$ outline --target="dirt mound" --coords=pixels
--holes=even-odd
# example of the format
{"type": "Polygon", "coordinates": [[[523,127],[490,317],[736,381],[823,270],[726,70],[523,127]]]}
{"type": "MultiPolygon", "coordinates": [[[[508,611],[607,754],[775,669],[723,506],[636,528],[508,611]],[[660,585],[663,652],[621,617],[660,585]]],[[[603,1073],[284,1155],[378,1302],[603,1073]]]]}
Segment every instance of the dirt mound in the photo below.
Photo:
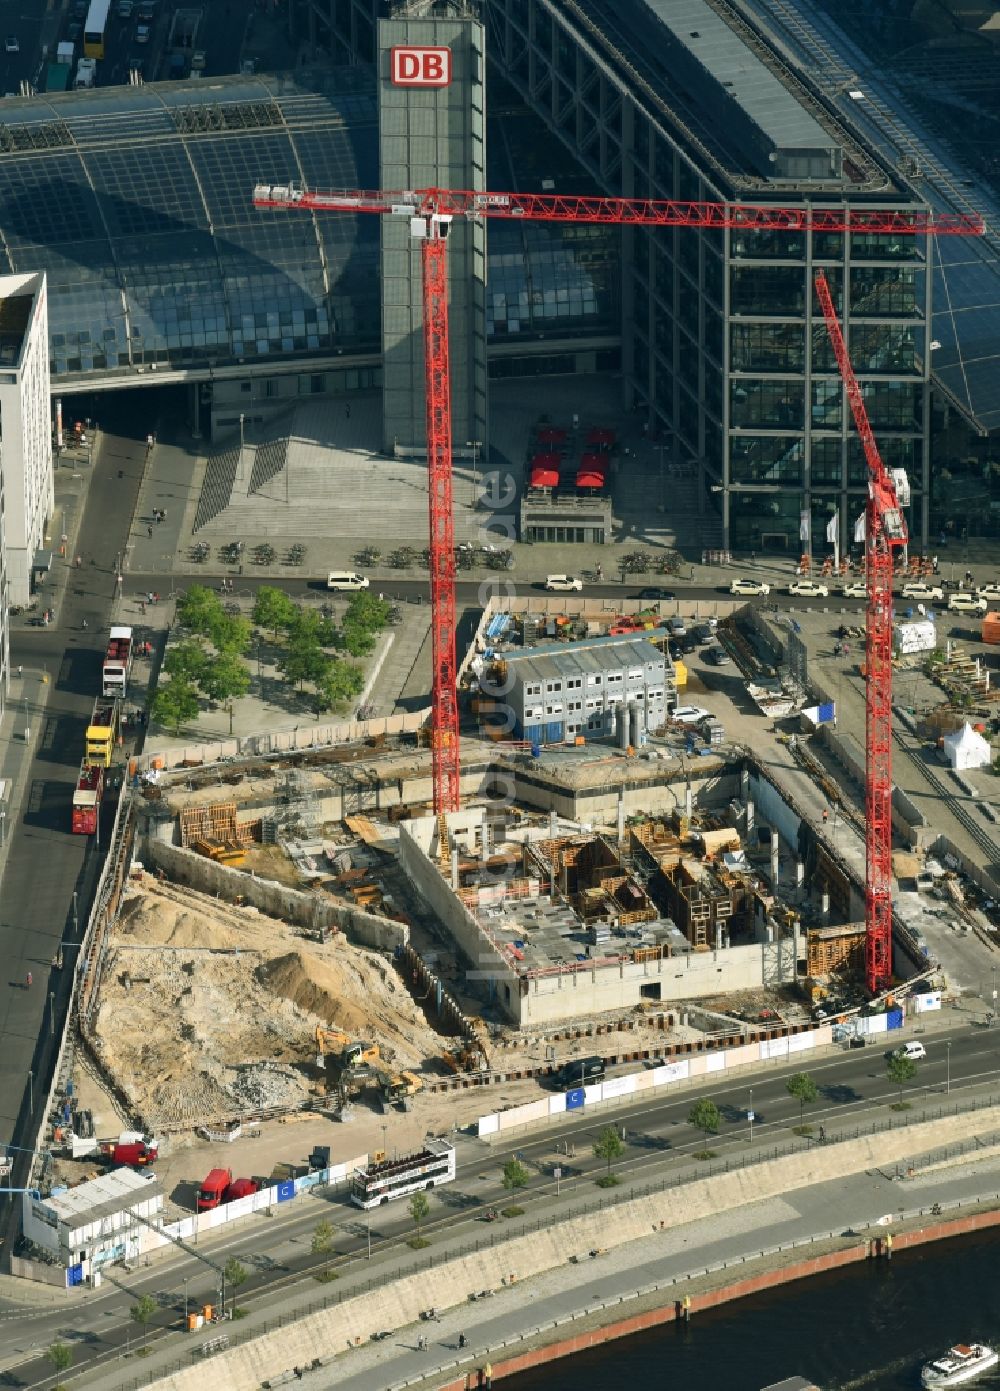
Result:
{"type": "Polygon", "coordinates": [[[349,1003],[350,988],[339,969],[306,952],[291,951],[259,966],[255,972],[256,978],[272,992],[289,1000],[302,1010],[317,1016],[349,1033],[364,1031],[371,1021],[365,1010],[349,1003]]]}
{"type": "Polygon", "coordinates": [[[124,904],[119,917],[118,930],[122,936],[143,944],[179,947],[226,949],[240,946],[241,934],[225,923],[202,912],[171,902],[162,896],[137,895],[124,904]]]}

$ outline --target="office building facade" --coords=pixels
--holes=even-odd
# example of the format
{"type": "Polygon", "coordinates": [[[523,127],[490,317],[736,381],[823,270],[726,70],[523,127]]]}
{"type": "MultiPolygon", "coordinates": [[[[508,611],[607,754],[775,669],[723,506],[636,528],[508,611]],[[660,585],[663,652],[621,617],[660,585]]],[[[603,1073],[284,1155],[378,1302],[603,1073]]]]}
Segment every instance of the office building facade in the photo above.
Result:
{"type": "Polygon", "coordinates": [[[45,274],[0,276],[0,420],[3,476],[4,526],[9,603],[28,604],[37,570],[48,566],[45,545],[46,528],[54,507],[54,491],[48,341],[47,288],[45,274]]]}

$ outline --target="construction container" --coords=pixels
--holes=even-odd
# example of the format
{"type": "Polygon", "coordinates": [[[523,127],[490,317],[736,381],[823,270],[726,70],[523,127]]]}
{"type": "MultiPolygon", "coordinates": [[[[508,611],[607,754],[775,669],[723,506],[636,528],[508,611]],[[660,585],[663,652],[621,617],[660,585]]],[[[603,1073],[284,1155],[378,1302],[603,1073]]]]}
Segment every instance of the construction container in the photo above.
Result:
{"type": "Polygon", "coordinates": [[[990,610],[984,617],[982,623],[982,642],[995,644],[1000,643],[1000,612],[990,610]]]}
{"type": "Polygon", "coordinates": [[[893,624],[893,649],[899,656],[934,650],[938,644],[936,625],[930,620],[908,622],[893,624]]]}

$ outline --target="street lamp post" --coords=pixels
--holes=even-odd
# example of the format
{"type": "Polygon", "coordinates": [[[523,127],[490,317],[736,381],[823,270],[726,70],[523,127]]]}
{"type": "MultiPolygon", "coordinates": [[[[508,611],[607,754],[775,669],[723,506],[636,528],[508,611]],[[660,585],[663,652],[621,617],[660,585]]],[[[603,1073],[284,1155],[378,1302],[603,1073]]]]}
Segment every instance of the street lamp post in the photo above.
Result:
{"type": "Polygon", "coordinates": [[[239,476],[241,483],[243,476],[244,435],[245,414],[241,412],[239,416],[240,436],[239,465],[239,476]]]}
{"type": "Polygon", "coordinates": [[[951,1042],[949,1039],[946,1043],[946,1094],[950,1094],[950,1056],[951,1042]]]}
{"type": "Polygon", "coordinates": [[[750,1087],[749,1092],[748,1123],[749,1123],[749,1142],[752,1146],[753,1136],[753,1124],[755,1117],[753,1106],[753,1091],[750,1087]]]}
{"type": "Polygon", "coordinates": [[[479,451],[482,447],[482,441],[476,440],[466,441],[466,447],[472,449],[473,465],[473,507],[476,507],[478,502],[478,469],[479,451]]]}
{"type": "Polygon", "coordinates": [[[29,1093],[29,1117],[33,1115],[33,1071],[29,1069],[27,1074],[29,1093]]]}

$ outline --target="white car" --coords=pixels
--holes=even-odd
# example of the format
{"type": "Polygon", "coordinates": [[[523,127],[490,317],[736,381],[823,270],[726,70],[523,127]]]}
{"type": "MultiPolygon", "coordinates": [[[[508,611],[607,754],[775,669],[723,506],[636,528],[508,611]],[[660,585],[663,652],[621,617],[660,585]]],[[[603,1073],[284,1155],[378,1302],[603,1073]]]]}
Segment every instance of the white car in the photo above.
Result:
{"type": "Polygon", "coordinates": [[[960,592],[949,595],[947,606],[949,611],[962,614],[984,614],[988,608],[988,600],[980,595],[960,592]]]}
{"type": "Polygon", "coordinates": [[[983,598],[992,603],[1000,602],[1000,582],[993,582],[978,588],[976,592],[979,597],[983,598]]]}
{"type": "Polygon", "coordinates": [[[867,598],[867,587],[865,581],[853,581],[844,585],[841,592],[843,597],[848,598],[867,598]]]}
{"type": "Polygon", "coordinates": [[[791,582],[788,587],[789,595],[804,597],[828,597],[829,590],[827,585],[813,579],[799,579],[791,582]]]}
{"type": "Polygon", "coordinates": [[[580,578],[562,574],[556,574],[547,576],[544,587],[549,592],[567,592],[582,591],[583,585],[580,578]]]}
{"type": "Polygon", "coordinates": [[[149,42],[150,36],[150,26],[147,24],[139,24],[136,29],[135,40],[137,44],[145,44],[149,42]]]}
{"type": "Polygon", "coordinates": [[[765,582],[748,578],[737,578],[732,581],[729,592],[734,595],[758,595],[767,596],[770,592],[770,585],[765,582]]]}
{"type": "Polygon", "coordinates": [[[929,584],[924,581],[911,581],[903,585],[901,591],[901,598],[915,600],[932,600],[941,601],[943,597],[943,589],[939,586],[929,584]]]}
{"type": "Polygon", "coordinates": [[[19,53],[19,41],[16,35],[7,35],[5,39],[5,50],[8,54],[19,53]]]}
{"type": "Polygon", "coordinates": [[[671,717],[675,722],[694,725],[711,714],[707,709],[693,705],[681,705],[674,708],[671,717]]]}
{"type": "Polygon", "coordinates": [[[921,1042],[912,1040],[898,1046],[893,1052],[894,1056],[905,1058],[912,1061],[925,1059],[927,1055],[925,1047],[921,1042]]]}

